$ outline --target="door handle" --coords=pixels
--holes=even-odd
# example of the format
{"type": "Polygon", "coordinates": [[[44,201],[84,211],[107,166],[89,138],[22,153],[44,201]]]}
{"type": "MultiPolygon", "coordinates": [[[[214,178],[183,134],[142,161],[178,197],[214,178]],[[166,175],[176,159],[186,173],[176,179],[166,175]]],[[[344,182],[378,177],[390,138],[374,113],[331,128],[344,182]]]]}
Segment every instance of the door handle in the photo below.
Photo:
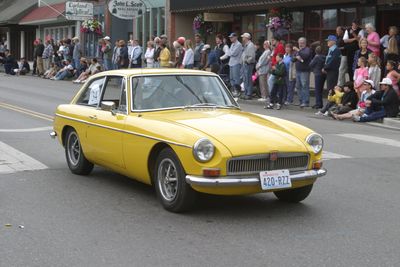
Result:
{"type": "Polygon", "coordinates": [[[97,119],[97,116],[95,115],[90,115],[89,118],[95,120],[97,119]]]}

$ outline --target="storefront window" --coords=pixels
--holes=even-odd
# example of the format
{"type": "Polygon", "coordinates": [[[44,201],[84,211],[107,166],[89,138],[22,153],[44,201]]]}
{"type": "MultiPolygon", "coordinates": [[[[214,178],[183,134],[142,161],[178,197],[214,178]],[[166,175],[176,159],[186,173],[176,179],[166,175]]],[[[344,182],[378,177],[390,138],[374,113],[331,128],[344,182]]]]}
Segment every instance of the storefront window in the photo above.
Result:
{"type": "Polygon", "coordinates": [[[367,6],[369,7],[361,7],[360,10],[360,14],[361,22],[364,26],[367,23],[372,23],[374,26],[375,24],[376,8],[372,6],[367,6]]]}
{"type": "Polygon", "coordinates": [[[309,16],[309,25],[307,25],[311,28],[320,28],[321,26],[321,11],[319,10],[311,10],[309,16]]]}
{"type": "Polygon", "coordinates": [[[337,19],[337,10],[335,9],[324,9],[323,12],[323,28],[328,29],[333,29],[337,27],[338,26],[337,19]]]}
{"type": "Polygon", "coordinates": [[[344,27],[349,27],[352,23],[352,22],[356,17],[356,8],[341,8],[339,11],[339,25],[346,26],[344,27]]]}
{"type": "Polygon", "coordinates": [[[243,32],[247,32],[251,34],[253,39],[253,42],[257,43],[258,42],[262,42],[266,39],[266,35],[267,31],[265,20],[266,22],[266,14],[257,14],[256,16],[252,15],[247,15],[242,17],[242,26],[241,31],[243,32]]]}
{"type": "Polygon", "coordinates": [[[300,33],[304,31],[304,12],[292,12],[293,21],[292,24],[291,29],[291,33],[300,33]]]}

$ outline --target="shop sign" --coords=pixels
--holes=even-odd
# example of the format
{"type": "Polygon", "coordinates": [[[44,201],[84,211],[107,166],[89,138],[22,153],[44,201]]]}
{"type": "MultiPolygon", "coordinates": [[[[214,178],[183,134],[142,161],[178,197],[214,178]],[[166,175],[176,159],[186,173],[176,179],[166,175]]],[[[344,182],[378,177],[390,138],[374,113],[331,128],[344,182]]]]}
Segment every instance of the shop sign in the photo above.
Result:
{"type": "Polygon", "coordinates": [[[233,14],[229,13],[204,13],[204,21],[207,22],[232,22],[234,21],[234,17],[233,14]]]}
{"type": "Polygon", "coordinates": [[[72,2],[68,1],[67,3],[66,1],[65,14],[67,19],[70,20],[79,20],[77,21],[89,19],[93,17],[93,5],[92,3],[84,2],[72,2]]]}
{"type": "Polygon", "coordinates": [[[144,3],[140,0],[110,0],[108,4],[108,8],[110,13],[116,17],[123,19],[130,20],[134,18],[138,17],[142,15],[143,10],[145,7],[144,3]]]}

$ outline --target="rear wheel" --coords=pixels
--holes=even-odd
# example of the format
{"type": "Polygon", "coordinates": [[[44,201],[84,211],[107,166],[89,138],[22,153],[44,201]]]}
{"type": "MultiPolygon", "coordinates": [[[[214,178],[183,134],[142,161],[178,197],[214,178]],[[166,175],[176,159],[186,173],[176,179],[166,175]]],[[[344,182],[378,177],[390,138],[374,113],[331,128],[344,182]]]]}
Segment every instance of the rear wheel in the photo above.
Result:
{"type": "Polygon", "coordinates": [[[93,168],[95,166],[85,158],[80,142],[77,132],[73,129],[69,129],[65,136],[65,150],[66,158],[68,166],[72,173],[80,175],[89,175],[93,168]]]}
{"type": "Polygon", "coordinates": [[[190,185],[186,183],[185,178],[186,175],[182,166],[177,156],[171,148],[164,148],[159,155],[155,166],[154,177],[155,186],[158,198],[165,209],[170,211],[179,213],[188,210],[193,206],[196,196],[196,192],[192,189],[190,185]]]}
{"type": "Polygon", "coordinates": [[[313,184],[293,189],[291,189],[279,191],[274,192],[275,196],[281,201],[293,203],[297,203],[302,201],[307,198],[310,193],[311,193],[313,186],[313,184]]]}

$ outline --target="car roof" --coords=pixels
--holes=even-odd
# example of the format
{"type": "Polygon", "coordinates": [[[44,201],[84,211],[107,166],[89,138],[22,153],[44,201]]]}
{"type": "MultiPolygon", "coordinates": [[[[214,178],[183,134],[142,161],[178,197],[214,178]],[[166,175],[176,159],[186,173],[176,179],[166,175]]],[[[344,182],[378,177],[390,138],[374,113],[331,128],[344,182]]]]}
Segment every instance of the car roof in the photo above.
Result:
{"type": "Polygon", "coordinates": [[[100,73],[93,75],[93,77],[100,77],[108,75],[122,75],[126,76],[145,75],[196,75],[200,75],[217,76],[217,75],[211,72],[205,71],[185,69],[163,68],[136,68],[132,69],[123,69],[107,71],[100,72],[100,73]]]}

